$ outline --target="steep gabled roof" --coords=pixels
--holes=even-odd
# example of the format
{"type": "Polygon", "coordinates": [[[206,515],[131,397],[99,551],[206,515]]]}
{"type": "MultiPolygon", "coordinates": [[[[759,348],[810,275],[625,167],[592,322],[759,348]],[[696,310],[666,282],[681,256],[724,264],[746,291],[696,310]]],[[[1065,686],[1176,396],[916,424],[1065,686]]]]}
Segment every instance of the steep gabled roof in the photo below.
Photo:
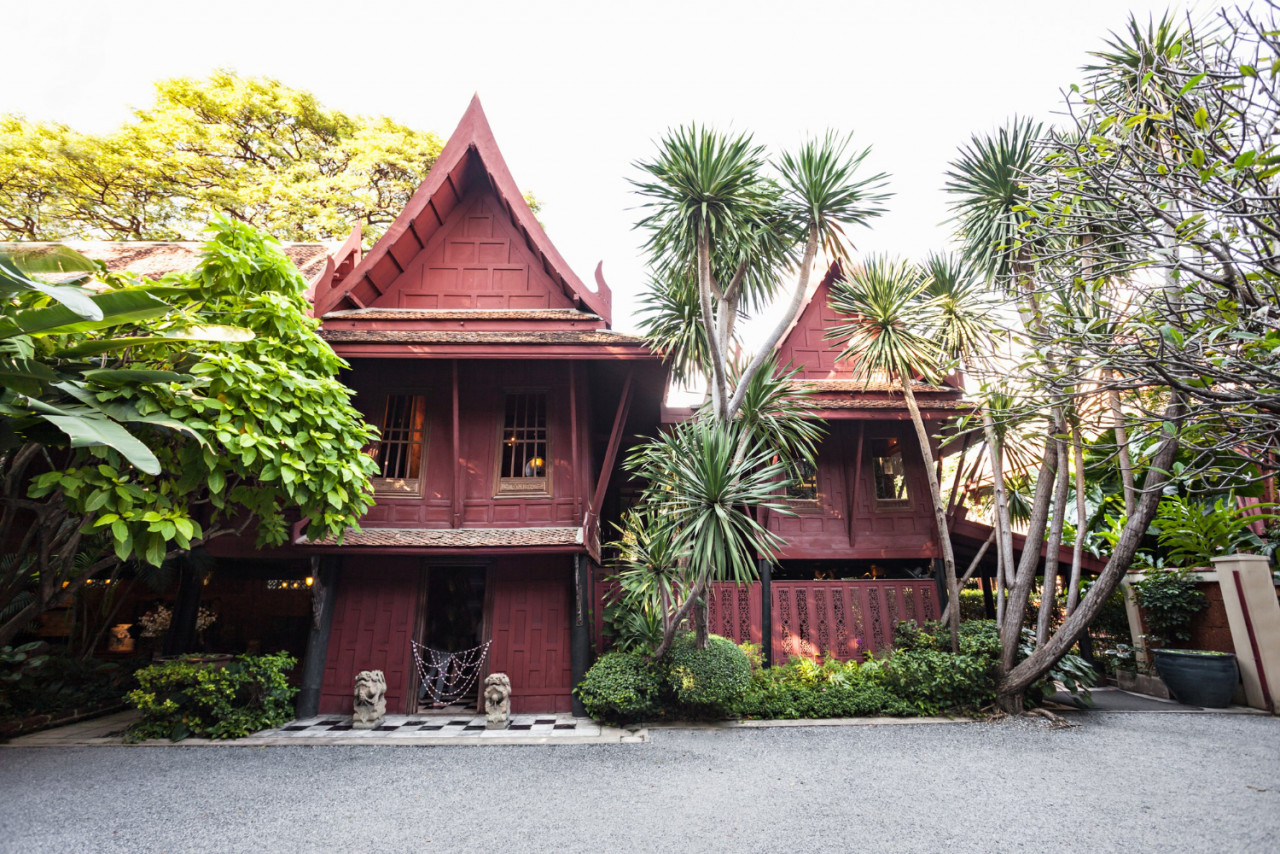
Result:
{"type": "Polygon", "coordinates": [[[590,291],[569,267],[542,228],[522,196],[497,145],[477,95],[475,96],[430,172],[395,221],[349,275],[323,295],[316,295],[315,316],[322,316],[335,309],[367,307],[394,282],[463,200],[473,176],[483,175],[514,226],[543,270],[562,290],[571,303],[610,321],[611,296],[598,265],[596,272],[597,291],[590,291]]]}

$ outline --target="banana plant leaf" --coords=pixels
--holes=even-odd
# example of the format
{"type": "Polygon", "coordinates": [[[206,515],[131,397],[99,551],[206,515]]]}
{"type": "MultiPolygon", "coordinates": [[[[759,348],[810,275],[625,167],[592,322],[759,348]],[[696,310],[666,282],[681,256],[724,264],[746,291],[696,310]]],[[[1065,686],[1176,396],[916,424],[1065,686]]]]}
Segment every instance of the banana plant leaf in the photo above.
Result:
{"type": "Polygon", "coordinates": [[[168,289],[136,288],[108,292],[88,297],[96,313],[94,317],[75,311],[67,304],[16,312],[0,319],[0,340],[22,334],[43,335],[76,333],[117,326],[158,317],[170,312],[173,308],[158,296],[156,291],[168,289]]]}
{"type": "Polygon", "coordinates": [[[7,296],[23,291],[34,291],[42,293],[59,302],[77,318],[92,320],[101,320],[103,316],[101,308],[96,305],[90,292],[80,287],[46,283],[30,277],[17,267],[11,259],[0,252],[0,296],[7,296]]]}

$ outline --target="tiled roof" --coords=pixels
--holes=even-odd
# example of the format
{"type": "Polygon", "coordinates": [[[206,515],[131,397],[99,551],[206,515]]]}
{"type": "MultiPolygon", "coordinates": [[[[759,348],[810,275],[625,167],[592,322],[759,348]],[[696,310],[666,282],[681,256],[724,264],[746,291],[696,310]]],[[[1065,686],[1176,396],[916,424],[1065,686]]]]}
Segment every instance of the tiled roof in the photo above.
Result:
{"type": "MultiPolygon", "coordinates": [[[[189,271],[198,264],[203,243],[199,241],[64,241],[60,243],[94,260],[104,262],[110,272],[128,272],[156,280],[167,273],[189,271]]],[[[312,243],[282,243],[282,250],[295,264],[308,281],[323,270],[330,248],[328,244],[316,242],[312,243]]],[[[59,245],[54,243],[23,243],[24,248],[59,245]]]]}
{"type": "MultiPolygon", "coordinates": [[[[819,410],[895,409],[906,409],[906,404],[903,398],[883,399],[885,398],[873,399],[859,398],[855,399],[818,399],[812,401],[813,407],[819,410]]],[[[956,399],[940,399],[926,398],[918,402],[921,409],[966,409],[974,406],[970,402],[956,399]]]]}
{"type": "MultiPolygon", "coordinates": [[[[468,548],[583,545],[582,529],[574,527],[543,527],[536,528],[468,529],[427,529],[367,528],[360,531],[347,531],[343,541],[344,546],[468,548]]],[[[331,537],[313,543],[302,536],[296,543],[300,545],[336,545],[331,537]]]]}
{"type": "Polygon", "coordinates": [[[328,329],[321,327],[320,336],[330,343],[391,343],[414,344],[575,344],[641,345],[645,342],[639,337],[603,330],[511,331],[472,331],[328,329]]]}
{"type": "Polygon", "coordinates": [[[601,317],[590,312],[573,309],[522,309],[500,310],[476,309],[417,309],[368,308],[362,309],[330,312],[323,317],[327,320],[511,320],[539,320],[600,321],[601,317]]]}
{"type": "MultiPolygon", "coordinates": [[[[901,383],[897,381],[845,379],[812,380],[798,379],[793,381],[795,385],[814,392],[902,392],[901,383]]],[[[947,386],[932,385],[919,381],[912,381],[912,390],[917,393],[958,393],[960,390],[947,386]]]]}

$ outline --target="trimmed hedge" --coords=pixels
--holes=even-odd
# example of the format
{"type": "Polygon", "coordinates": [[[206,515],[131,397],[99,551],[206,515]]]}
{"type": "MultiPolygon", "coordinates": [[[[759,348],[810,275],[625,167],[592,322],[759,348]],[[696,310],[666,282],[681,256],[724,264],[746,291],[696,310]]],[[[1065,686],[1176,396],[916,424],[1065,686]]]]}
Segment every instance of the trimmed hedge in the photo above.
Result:
{"type": "Polygon", "coordinates": [[[627,652],[610,652],[600,657],[588,671],[575,692],[592,718],[610,721],[626,721],[639,720],[659,713],[662,707],[661,698],[663,679],[657,667],[640,654],[627,652]]]}
{"type": "Polygon", "coordinates": [[[286,652],[260,656],[240,655],[222,669],[179,660],[152,665],[135,673],[141,688],[126,694],[126,700],[142,712],[144,718],[128,730],[127,739],[133,741],[155,738],[167,738],[175,742],[191,736],[219,739],[238,738],[260,730],[282,725],[293,718],[292,700],[298,690],[288,684],[286,674],[298,661],[286,652]]]}
{"type": "Polygon", "coordinates": [[[732,640],[716,635],[709,635],[707,650],[698,650],[695,645],[695,636],[691,633],[676,638],[666,658],[666,681],[674,701],[694,715],[720,715],[728,712],[743,698],[750,684],[752,669],[748,656],[732,640]]]}

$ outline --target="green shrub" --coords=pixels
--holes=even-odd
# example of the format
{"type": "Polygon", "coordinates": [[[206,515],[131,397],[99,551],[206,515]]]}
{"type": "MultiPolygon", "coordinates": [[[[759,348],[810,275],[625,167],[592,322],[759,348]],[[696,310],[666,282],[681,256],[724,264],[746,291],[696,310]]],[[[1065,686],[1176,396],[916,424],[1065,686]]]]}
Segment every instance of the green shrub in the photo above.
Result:
{"type": "Polygon", "coordinates": [[[951,653],[948,626],[932,623],[919,631],[899,626],[894,651],[881,663],[881,676],[884,687],[914,714],[933,715],[950,712],[975,711],[995,702],[1000,644],[994,620],[962,621],[960,628],[960,654],[951,653]]]}
{"type": "Polygon", "coordinates": [[[707,650],[696,650],[694,636],[690,633],[677,638],[665,658],[668,685],[675,703],[694,714],[723,714],[732,709],[745,695],[751,680],[751,664],[746,654],[732,640],[716,635],[709,635],[707,650]]]}
{"type": "Polygon", "coordinates": [[[612,652],[601,656],[589,670],[575,692],[590,716],[595,719],[626,722],[638,720],[658,714],[661,710],[662,679],[658,669],[641,654],[626,652],[612,652]]]}
{"type": "Polygon", "coordinates": [[[287,653],[259,656],[241,655],[222,669],[183,661],[171,661],[143,668],[135,674],[141,687],[127,694],[126,699],[143,713],[143,719],[128,730],[131,742],[155,737],[177,741],[192,735],[218,739],[238,738],[260,730],[282,725],[292,718],[292,699],[298,690],[288,684],[286,673],[296,665],[297,660],[287,653]]]}
{"type": "Polygon", "coordinates": [[[105,662],[92,659],[84,660],[57,653],[50,654],[48,644],[40,642],[21,646],[15,649],[0,647],[0,718],[16,719],[39,714],[56,716],[73,712],[108,707],[119,704],[133,683],[132,674],[138,662],[105,662]]]}
{"type": "Polygon", "coordinates": [[[890,694],[881,682],[881,665],[874,661],[860,665],[856,662],[845,663],[832,659],[820,665],[808,659],[797,659],[788,664],[753,673],[747,692],[734,710],[739,716],[764,719],[791,719],[902,715],[911,713],[911,709],[890,694]]]}
{"type": "Polygon", "coordinates": [[[1198,589],[1189,569],[1150,570],[1143,579],[1133,583],[1132,587],[1143,610],[1151,641],[1157,646],[1167,646],[1171,641],[1184,642],[1191,640],[1190,630],[1193,617],[1207,607],[1207,598],[1198,589]]]}

